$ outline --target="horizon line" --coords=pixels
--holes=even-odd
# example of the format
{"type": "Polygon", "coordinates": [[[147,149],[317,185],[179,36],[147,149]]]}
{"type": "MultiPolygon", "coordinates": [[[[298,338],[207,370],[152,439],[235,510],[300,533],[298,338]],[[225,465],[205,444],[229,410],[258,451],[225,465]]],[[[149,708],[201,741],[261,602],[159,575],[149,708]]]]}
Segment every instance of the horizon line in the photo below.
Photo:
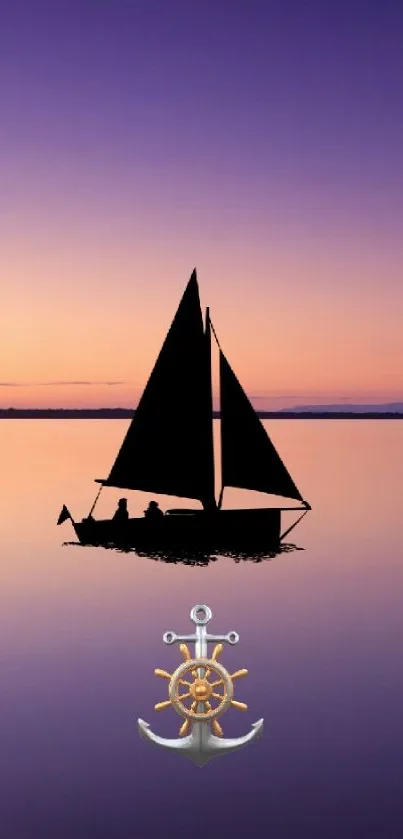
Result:
{"type": "MultiPolygon", "coordinates": [[[[0,419],[17,418],[15,419],[44,418],[50,417],[55,419],[60,418],[131,418],[137,412],[135,408],[22,408],[7,407],[9,408],[0,408],[0,419]]],[[[368,406],[367,411],[354,410],[354,408],[337,410],[332,405],[332,410],[323,410],[324,406],[318,406],[317,410],[313,406],[308,409],[294,408],[288,408],[277,410],[257,410],[256,413],[259,418],[299,418],[303,419],[316,418],[359,418],[363,419],[374,418],[403,418],[403,405],[401,410],[387,410],[386,405],[384,410],[373,410],[368,406]]],[[[212,410],[212,419],[221,419],[221,412],[217,410],[212,410]]]]}

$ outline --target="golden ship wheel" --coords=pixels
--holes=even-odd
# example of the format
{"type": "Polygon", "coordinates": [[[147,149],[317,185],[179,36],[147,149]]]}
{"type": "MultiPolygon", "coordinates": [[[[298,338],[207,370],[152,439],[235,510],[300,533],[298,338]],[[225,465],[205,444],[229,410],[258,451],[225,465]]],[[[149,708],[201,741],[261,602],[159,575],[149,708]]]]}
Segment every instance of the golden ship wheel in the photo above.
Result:
{"type": "Polygon", "coordinates": [[[188,734],[192,722],[205,722],[211,723],[212,732],[215,736],[223,737],[223,729],[216,719],[231,707],[243,711],[247,711],[247,705],[234,699],[234,680],[248,675],[247,669],[242,669],[231,674],[216,660],[223,649],[223,645],[219,642],[215,647],[211,658],[192,658],[188,648],[186,644],[181,644],[179,648],[185,660],[172,674],[158,668],[154,669],[156,675],[169,681],[168,690],[169,699],[155,704],[155,710],[160,711],[171,707],[185,720],[179,729],[179,736],[184,737],[188,734]]]}

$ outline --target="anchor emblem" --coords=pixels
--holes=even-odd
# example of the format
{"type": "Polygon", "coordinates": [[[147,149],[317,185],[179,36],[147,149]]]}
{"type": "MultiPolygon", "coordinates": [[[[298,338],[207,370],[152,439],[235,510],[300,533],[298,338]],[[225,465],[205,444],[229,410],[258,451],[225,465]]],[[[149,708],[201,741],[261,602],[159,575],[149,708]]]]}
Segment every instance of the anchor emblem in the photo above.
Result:
{"type": "Polygon", "coordinates": [[[168,699],[155,705],[155,711],[161,711],[169,707],[173,708],[184,721],[180,727],[178,739],[167,739],[154,734],[147,722],[138,718],[138,728],[140,736],[161,747],[181,753],[190,759],[200,767],[215,757],[236,750],[258,738],[263,732],[263,718],[253,724],[250,732],[242,737],[234,738],[224,738],[222,728],[217,719],[231,707],[243,711],[247,710],[247,704],[234,699],[234,681],[247,675],[248,669],[242,669],[231,674],[217,660],[223,649],[223,642],[233,645],[239,642],[239,636],[234,630],[224,635],[214,635],[207,632],[207,625],[212,617],[212,610],[206,605],[196,605],[191,609],[190,618],[195,626],[195,634],[179,635],[171,631],[165,632],[163,636],[163,642],[170,645],[180,641],[179,649],[184,660],[172,674],[159,668],[154,671],[156,675],[168,681],[168,699]],[[195,652],[193,658],[185,642],[195,642],[195,652]],[[216,642],[211,658],[208,657],[208,645],[212,642],[216,642]]]}

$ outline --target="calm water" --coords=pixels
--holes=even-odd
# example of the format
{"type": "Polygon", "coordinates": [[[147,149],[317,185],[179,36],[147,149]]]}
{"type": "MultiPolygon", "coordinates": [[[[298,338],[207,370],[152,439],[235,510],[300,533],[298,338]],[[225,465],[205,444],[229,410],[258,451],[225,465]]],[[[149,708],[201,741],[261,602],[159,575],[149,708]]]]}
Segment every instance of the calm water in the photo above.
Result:
{"type": "MultiPolygon", "coordinates": [[[[189,832],[193,839],[205,839],[208,830],[239,839],[245,835],[292,839],[394,839],[403,836],[402,772],[403,752],[401,647],[403,623],[402,479],[403,423],[396,421],[274,421],[269,428],[299,488],[314,508],[290,537],[301,549],[258,564],[222,558],[206,567],[171,565],[118,552],[61,544],[73,538],[70,522],[56,528],[56,519],[64,502],[78,518],[88,512],[97,488],[92,479],[107,475],[128,422],[98,421],[4,421],[0,423],[1,555],[0,658],[1,664],[0,835],[6,839],[150,839],[189,832]],[[142,716],[160,735],[176,736],[180,718],[171,710],[155,713],[152,705],[166,697],[166,684],[152,674],[156,666],[172,671],[181,660],[177,648],[163,645],[163,631],[191,632],[188,613],[195,603],[208,603],[213,611],[212,632],[239,631],[239,646],[226,649],[220,660],[232,670],[248,666],[250,675],[236,685],[236,697],[250,706],[245,714],[232,710],[221,719],[227,737],[245,733],[256,719],[266,718],[263,740],[199,769],[185,759],[157,749],[139,738],[135,719],[142,716]]],[[[110,514],[120,493],[105,489],[96,513],[110,514]]],[[[130,493],[131,512],[143,509],[150,496],[130,493]]],[[[248,496],[234,493],[226,499],[249,504],[248,496]]]]}

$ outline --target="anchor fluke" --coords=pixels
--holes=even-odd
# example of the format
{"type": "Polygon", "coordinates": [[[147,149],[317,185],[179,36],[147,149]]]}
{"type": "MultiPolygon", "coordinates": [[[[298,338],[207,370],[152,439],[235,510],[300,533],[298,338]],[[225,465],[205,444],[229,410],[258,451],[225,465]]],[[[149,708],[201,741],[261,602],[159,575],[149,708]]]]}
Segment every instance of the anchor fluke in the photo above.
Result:
{"type": "Polygon", "coordinates": [[[160,747],[180,753],[187,757],[200,767],[204,765],[214,758],[237,750],[259,738],[263,732],[264,720],[262,719],[252,724],[252,730],[244,736],[236,738],[215,737],[204,723],[194,723],[191,734],[180,739],[163,738],[155,734],[151,729],[149,724],[141,719],[138,719],[138,729],[141,737],[160,747]]]}

